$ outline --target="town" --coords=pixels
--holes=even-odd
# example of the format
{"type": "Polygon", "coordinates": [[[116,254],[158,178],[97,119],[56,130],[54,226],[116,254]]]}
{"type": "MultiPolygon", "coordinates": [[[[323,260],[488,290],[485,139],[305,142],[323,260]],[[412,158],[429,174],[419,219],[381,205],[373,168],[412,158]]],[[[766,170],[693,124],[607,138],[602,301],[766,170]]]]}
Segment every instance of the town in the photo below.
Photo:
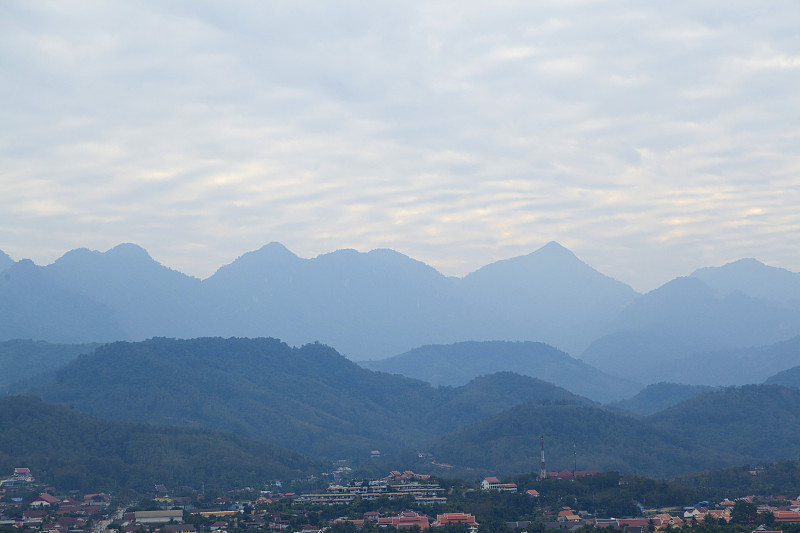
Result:
{"type": "Polygon", "coordinates": [[[615,473],[567,470],[541,473],[536,478],[541,490],[492,477],[470,484],[407,471],[393,471],[378,479],[353,479],[351,470],[345,466],[325,475],[329,480],[324,490],[292,492],[284,490],[281,481],[267,482],[263,488],[246,487],[222,491],[219,487],[171,488],[156,483],[148,494],[124,498],[105,492],[81,494],[39,484],[30,468],[19,467],[0,479],[0,533],[93,533],[162,533],[315,532],[432,531],[477,533],[485,531],[534,532],[579,532],[596,528],[608,528],[629,533],[674,532],[678,530],[753,532],[800,532],[800,500],[784,495],[745,495],[716,501],[685,502],[676,506],[645,508],[642,502],[635,502],[635,512],[617,517],[575,505],[579,500],[573,493],[577,483],[592,481],[598,490],[593,497],[601,500],[600,487],[625,486],[625,479],[615,473]]]}

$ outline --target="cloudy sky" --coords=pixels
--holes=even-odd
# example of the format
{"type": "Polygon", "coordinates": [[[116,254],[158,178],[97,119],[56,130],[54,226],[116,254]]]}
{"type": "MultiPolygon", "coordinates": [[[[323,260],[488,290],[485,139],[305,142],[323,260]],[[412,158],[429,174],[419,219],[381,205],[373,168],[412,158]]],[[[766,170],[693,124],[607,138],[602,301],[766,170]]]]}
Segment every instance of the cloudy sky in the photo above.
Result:
{"type": "Polygon", "coordinates": [[[73,247],[105,250],[123,242],[137,242],[162,264],[202,278],[243,253],[277,240],[304,258],[342,248],[393,248],[451,275],[462,275],[495,260],[526,254],[555,239],[602,272],[644,291],[699,268],[747,257],[800,272],[800,4],[797,0],[656,2],[606,0],[444,1],[140,1],[120,2],[5,0],[0,8],[0,251],[46,265],[73,247]]]}

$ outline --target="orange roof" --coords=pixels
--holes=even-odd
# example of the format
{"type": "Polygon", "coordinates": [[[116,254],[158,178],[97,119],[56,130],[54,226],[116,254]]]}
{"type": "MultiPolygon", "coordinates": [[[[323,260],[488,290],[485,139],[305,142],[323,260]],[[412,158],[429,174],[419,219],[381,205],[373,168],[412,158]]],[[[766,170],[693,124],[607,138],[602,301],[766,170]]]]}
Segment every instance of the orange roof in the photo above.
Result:
{"type": "Polygon", "coordinates": [[[433,525],[436,527],[442,526],[453,523],[461,523],[469,525],[478,525],[473,515],[465,513],[445,513],[437,515],[437,518],[433,525]]]}

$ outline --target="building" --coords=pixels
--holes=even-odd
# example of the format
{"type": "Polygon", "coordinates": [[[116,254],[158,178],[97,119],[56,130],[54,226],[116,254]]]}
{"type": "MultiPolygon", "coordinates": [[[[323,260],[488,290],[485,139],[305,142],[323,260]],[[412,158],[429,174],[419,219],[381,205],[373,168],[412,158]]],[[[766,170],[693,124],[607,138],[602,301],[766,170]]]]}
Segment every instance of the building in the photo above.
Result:
{"type": "Polygon", "coordinates": [[[429,521],[427,515],[421,515],[415,512],[409,511],[403,511],[398,516],[378,518],[377,525],[379,526],[392,526],[398,529],[405,528],[409,528],[415,525],[420,527],[420,529],[424,530],[430,527],[429,521]]]}
{"type": "Polygon", "coordinates": [[[481,483],[481,490],[492,490],[496,488],[500,484],[500,480],[495,477],[486,477],[481,483]]]}
{"type": "Polygon", "coordinates": [[[160,510],[158,511],[136,511],[134,514],[134,522],[142,524],[164,524],[172,522],[182,522],[183,518],[183,510],[160,510]]]}
{"type": "Polygon", "coordinates": [[[477,533],[479,525],[476,521],[474,515],[463,513],[446,513],[437,515],[437,519],[433,522],[432,527],[442,527],[449,524],[465,524],[470,532],[471,533],[477,533]]]}
{"type": "Polygon", "coordinates": [[[494,477],[486,477],[481,483],[481,490],[495,490],[513,492],[517,492],[517,485],[513,483],[501,483],[498,478],[494,477]]]}

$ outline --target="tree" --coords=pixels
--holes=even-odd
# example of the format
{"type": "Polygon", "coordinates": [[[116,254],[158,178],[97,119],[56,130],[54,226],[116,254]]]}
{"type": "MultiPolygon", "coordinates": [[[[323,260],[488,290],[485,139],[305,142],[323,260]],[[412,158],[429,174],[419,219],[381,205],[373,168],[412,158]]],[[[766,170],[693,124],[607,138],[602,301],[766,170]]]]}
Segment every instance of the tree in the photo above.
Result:
{"type": "Polygon", "coordinates": [[[772,512],[768,511],[765,512],[757,513],[756,522],[757,525],[766,525],[770,526],[775,523],[775,518],[772,512]]]}
{"type": "Polygon", "coordinates": [[[757,518],[758,514],[757,506],[752,503],[744,501],[737,501],[731,511],[731,523],[738,524],[754,524],[757,518]]]}

